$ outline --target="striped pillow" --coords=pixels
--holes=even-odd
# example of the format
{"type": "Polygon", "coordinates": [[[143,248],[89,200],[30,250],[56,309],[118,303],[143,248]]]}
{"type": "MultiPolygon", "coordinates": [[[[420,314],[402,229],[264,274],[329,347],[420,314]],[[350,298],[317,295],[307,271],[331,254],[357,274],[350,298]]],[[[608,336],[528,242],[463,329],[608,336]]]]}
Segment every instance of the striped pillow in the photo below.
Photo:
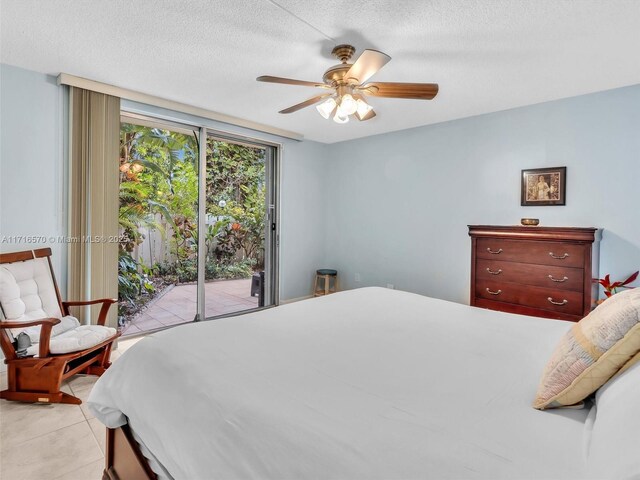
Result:
{"type": "Polygon", "coordinates": [[[567,332],[555,350],[544,371],[533,406],[537,409],[554,408],[575,405],[593,393],[605,383],[636,354],[640,351],[640,288],[623,291],[609,298],[567,332]]]}

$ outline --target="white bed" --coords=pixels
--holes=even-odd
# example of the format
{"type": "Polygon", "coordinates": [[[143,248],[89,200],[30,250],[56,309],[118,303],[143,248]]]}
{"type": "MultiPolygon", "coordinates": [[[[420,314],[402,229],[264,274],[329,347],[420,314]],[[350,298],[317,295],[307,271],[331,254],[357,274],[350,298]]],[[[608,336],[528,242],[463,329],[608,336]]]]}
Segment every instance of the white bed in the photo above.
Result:
{"type": "Polygon", "coordinates": [[[89,399],[89,409],[108,427],[115,428],[128,422],[146,453],[156,458],[152,465],[161,478],[192,479],[575,479],[598,478],[586,460],[596,409],[539,411],[530,407],[544,366],[554,348],[571,323],[488,311],[399,291],[377,288],[363,288],[287,305],[249,315],[182,326],[148,336],[124,353],[97,383],[89,399]]]}

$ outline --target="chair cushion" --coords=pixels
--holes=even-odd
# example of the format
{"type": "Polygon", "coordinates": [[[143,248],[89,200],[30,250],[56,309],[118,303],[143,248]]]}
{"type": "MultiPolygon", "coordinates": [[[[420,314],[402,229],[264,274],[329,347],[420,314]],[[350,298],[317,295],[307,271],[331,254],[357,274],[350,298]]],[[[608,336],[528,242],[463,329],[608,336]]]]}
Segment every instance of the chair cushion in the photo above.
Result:
{"type": "MultiPolygon", "coordinates": [[[[64,332],[50,339],[50,353],[55,354],[61,354],[80,351],[94,346],[108,339],[116,334],[116,329],[97,325],[83,325],[64,332]]],[[[36,343],[27,349],[27,355],[37,355],[39,346],[36,343]]]]}
{"type": "MultiPolygon", "coordinates": [[[[79,321],[75,317],[71,316],[66,316],[61,318],[61,322],[52,328],[51,336],[52,338],[65,332],[71,330],[80,326],[79,321]]],[[[40,339],[40,331],[41,327],[38,325],[38,326],[23,328],[25,329],[11,329],[14,330],[18,330],[22,331],[28,335],[32,343],[37,343],[40,339]]]]}
{"type": "Polygon", "coordinates": [[[337,270],[331,269],[318,269],[317,272],[318,275],[328,275],[333,276],[337,275],[337,270]]]}
{"type": "MultiPolygon", "coordinates": [[[[5,319],[11,321],[29,321],[48,317],[61,318],[62,316],[55,287],[47,258],[38,258],[30,260],[4,264],[0,265],[0,303],[5,319]]],[[[24,329],[11,329],[14,336],[24,329]]],[[[38,334],[40,327],[36,327],[38,334]]]]}

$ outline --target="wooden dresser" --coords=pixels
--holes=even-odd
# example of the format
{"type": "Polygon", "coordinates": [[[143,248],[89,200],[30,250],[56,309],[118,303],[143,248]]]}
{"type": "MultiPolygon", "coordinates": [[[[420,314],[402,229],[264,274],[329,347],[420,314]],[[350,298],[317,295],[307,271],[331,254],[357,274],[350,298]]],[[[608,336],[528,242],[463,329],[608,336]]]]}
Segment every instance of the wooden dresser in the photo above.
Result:
{"type": "Polygon", "coordinates": [[[597,286],[591,279],[598,276],[598,247],[600,232],[597,228],[501,226],[469,225],[469,234],[472,240],[470,305],[496,310],[548,318],[578,321],[590,312],[597,296],[597,286]]]}

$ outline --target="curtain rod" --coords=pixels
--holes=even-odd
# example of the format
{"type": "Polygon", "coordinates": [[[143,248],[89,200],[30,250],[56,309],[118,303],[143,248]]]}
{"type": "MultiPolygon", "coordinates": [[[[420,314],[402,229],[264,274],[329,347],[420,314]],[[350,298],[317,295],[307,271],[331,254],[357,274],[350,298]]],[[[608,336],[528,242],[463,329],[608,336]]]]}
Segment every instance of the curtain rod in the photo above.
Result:
{"type": "Polygon", "coordinates": [[[57,78],[58,85],[67,85],[118,97],[129,100],[172,110],[249,129],[299,141],[305,137],[301,134],[232,116],[227,115],[198,107],[127,89],[79,77],[64,73],[60,73],[57,78]]]}

